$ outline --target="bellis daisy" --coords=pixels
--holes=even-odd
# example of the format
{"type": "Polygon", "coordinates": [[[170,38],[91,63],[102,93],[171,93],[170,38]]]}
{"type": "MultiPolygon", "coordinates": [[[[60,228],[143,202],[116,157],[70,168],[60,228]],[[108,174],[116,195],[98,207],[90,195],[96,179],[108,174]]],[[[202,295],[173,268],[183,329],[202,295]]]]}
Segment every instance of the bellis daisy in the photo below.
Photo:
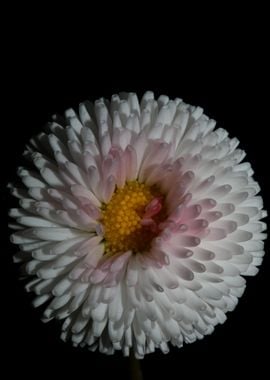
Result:
{"type": "Polygon", "coordinates": [[[19,168],[18,173],[25,188],[11,187],[12,193],[19,198],[20,207],[11,210],[10,214],[16,221],[10,226],[16,230],[10,240],[21,248],[15,256],[15,262],[22,262],[26,275],[32,276],[26,290],[35,292],[34,306],[45,305],[44,322],[55,318],[63,320],[62,339],[108,354],[121,349],[126,356],[133,349],[138,359],[158,348],[165,353],[169,350],[168,343],[180,347],[213,332],[215,326],[225,321],[227,312],[234,309],[245,288],[245,276],[255,275],[262,261],[265,224],[261,220],[266,214],[250,164],[242,161],[246,154],[238,148],[238,139],[229,137],[224,128],[215,129],[215,121],[208,118],[200,107],[193,107],[178,99],[171,100],[166,96],[161,96],[156,100],[152,92],[146,92],[140,103],[135,93],[113,95],[110,102],[105,99],[80,104],[77,114],[73,109],[66,110],[64,118],[56,116],[45,132],[32,139],[24,155],[31,161],[27,168],[19,168]]]}

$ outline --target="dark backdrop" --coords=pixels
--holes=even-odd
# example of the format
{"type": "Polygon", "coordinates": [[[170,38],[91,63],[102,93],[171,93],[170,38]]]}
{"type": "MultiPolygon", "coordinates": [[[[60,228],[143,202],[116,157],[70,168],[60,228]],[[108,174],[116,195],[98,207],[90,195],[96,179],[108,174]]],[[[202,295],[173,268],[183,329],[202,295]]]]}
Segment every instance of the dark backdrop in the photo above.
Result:
{"type": "MultiPolygon", "coordinates": [[[[109,97],[119,91],[135,91],[141,96],[145,90],[153,90],[156,95],[166,94],[172,97],[182,97],[185,102],[202,106],[207,114],[218,121],[218,125],[228,130],[231,135],[239,138],[255,171],[255,177],[261,185],[266,208],[269,209],[269,139],[267,135],[269,127],[269,106],[265,100],[269,84],[266,72],[265,52],[259,36],[254,39],[252,29],[228,38],[210,35],[201,39],[199,31],[195,39],[190,38],[187,30],[184,38],[176,38],[171,45],[169,37],[152,45],[156,31],[150,31],[150,36],[145,43],[140,39],[126,46],[121,37],[110,36],[110,31],[105,38],[85,40],[82,48],[77,39],[70,40],[64,33],[61,40],[54,40],[54,33],[37,38],[34,28],[30,33],[18,34],[8,45],[7,67],[2,71],[3,81],[7,84],[2,91],[6,101],[3,113],[7,118],[1,129],[1,181],[3,185],[15,179],[16,166],[21,165],[21,155],[24,145],[32,135],[38,132],[53,113],[62,111],[88,98],[92,100],[101,96],[109,97]]],[[[31,307],[31,296],[25,294],[22,283],[17,279],[18,273],[10,258],[17,250],[8,243],[5,219],[2,229],[3,246],[1,270],[3,282],[1,298],[2,314],[4,321],[1,326],[2,343],[9,377],[18,372],[27,379],[58,374],[62,378],[71,374],[78,378],[127,379],[128,360],[118,354],[112,357],[73,348],[59,340],[60,327],[55,321],[45,325],[39,319],[39,312],[31,307]]],[[[177,379],[187,375],[191,378],[217,378],[223,375],[233,378],[235,372],[243,377],[253,372],[260,378],[267,365],[264,355],[269,337],[268,305],[269,251],[256,278],[248,278],[246,291],[235,311],[228,314],[228,320],[224,325],[218,326],[212,335],[181,349],[172,349],[168,356],[158,352],[147,356],[141,363],[145,379],[159,378],[164,376],[177,379]]],[[[6,209],[11,206],[12,201],[4,190],[0,195],[6,209]]]]}

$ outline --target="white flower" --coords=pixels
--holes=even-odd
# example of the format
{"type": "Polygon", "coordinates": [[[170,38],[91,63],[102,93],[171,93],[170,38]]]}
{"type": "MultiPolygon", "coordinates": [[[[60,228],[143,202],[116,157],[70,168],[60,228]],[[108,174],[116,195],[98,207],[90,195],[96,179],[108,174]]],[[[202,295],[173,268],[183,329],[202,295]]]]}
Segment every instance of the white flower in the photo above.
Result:
{"type": "Polygon", "coordinates": [[[246,281],[243,276],[255,275],[262,260],[265,223],[259,221],[266,216],[250,164],[242,161],[246,153],[237,148],[239,140],[229,138],[227,132],[221,128],[214,130],[215,122],[204,115],[202,109],[185,104],[181,99],[170,100],[167,96],[160,96],[156,101],[152,92],[147,92],[139,103],[135,93],[113,95],[110,102],[102,98],[93,105],[89,102],[81,103],[77,115],[73,109],[66,110],[65,118],[57,117],[48,127],[49,134],[42,133],[31,140],[25,154],[34,165],[19,169],[18,173],[24,185],[24,189],[12,188],[12,193],[20,199],[20,208],[12,209],[10,214],[16,221],[11,240],[21,248],[14,261],[25,263],[25,272],[33,277],[26,290],[36,292],[34,306],[46,305],[44,321],[55,318],[64,320],[62,339],[71,339],[72,343],[109,354],[121,349],[128,356],[131,346],[139,359],[159,347],[165,354],[169,350],[168,343],[180,347],[213,332],[214,326],[225,321],[227,312],[233,310],[244,291],[246,281]]]}

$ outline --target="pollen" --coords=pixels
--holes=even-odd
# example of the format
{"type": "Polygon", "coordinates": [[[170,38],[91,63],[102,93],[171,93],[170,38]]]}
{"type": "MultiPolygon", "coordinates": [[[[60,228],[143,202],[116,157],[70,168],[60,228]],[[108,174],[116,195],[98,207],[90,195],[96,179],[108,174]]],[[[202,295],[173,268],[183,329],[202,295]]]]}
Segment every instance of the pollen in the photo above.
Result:
{"type": "Polygon", "coordinates": [[[162,196],[158,189],[154,186],[151,187],[137,181],[128,181],[123,188],[117,188],[109,202],[102,207],[102,222],[104,231],[105,245],[105,252],[112,254],[119,252],[124,252],[130,250],[135,253],[144,251],[150,248],[152,239],[158,234],[158,224],[162,221],[164,212],[162,212],[162,196]]]}

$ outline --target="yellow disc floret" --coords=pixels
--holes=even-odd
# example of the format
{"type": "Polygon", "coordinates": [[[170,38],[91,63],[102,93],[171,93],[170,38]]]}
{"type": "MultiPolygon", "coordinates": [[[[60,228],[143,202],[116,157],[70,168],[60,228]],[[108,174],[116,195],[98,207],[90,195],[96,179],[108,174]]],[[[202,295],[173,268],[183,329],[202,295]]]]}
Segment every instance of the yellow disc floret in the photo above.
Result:
{"type": "Polygon", "coordinates": [[[106,253],[114,254],[114,253],[123,251],[132,250],[133,252],[142,251],[148,248],[154,235],[152,231],[143,227],[141,221],[145,212],[146,206],[150,203],[152,199],[159,195],[156,188],[148,186],[135,180],[127,182],[123,188],[117,188],[108,204],[103,205],[102,210],[102,223],[104,228],[105,244],[106,253]]]}

